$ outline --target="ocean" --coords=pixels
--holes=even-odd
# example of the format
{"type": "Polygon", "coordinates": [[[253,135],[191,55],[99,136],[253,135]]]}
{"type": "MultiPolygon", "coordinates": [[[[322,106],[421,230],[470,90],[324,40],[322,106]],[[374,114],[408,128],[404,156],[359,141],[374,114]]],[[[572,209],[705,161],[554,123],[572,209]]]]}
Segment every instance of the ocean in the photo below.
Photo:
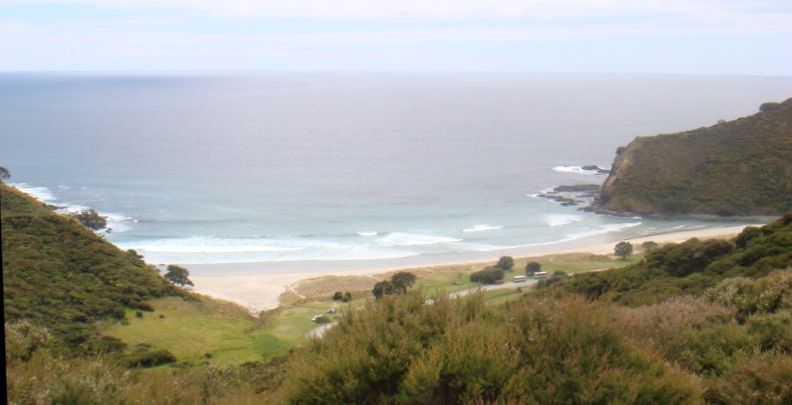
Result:
{"type": "Polygon", "coordinates": [[[154,264],[263,263],[267,268],[292,267],[330,268],[357,262],[387,264],[414,257],[426,263],[457,261],[483,254],[494,256],[505,249],[559,247],[616,241],[636,235],[678,229],[726,226],[727,222],[610,217],[585,212],[536,196],[557,185],[600,184],[606,177],[580,168],[588,164],[609,168],[617,148],[636,137],[691,129],[755,113],[760,103],[792,97],[792,77],[704,77],[700,76],[462,73],[311,73],[213,74],[26,74],[0,73],[0,164],[11,171],[13,185],[51,204],[73,210],[91,206],[111,219],[106,238],[124,249],[135,248],[154,264]]]}

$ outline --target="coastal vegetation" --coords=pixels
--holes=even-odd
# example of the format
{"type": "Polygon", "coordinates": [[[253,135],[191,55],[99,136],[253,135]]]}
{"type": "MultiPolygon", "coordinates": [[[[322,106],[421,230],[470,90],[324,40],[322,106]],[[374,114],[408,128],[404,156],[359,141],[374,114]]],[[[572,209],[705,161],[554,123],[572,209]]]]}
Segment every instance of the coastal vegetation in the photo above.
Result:
{"type": "Polygon", "coordinates": [[[72,217],[78,222],[88,228],[92,230],[97,231],[103,229],[107,227],[107,219],[105,216],[101,216],[98,212],[93,209],[86,209],[72,215],[72,217]]]}
{"type": "Polygon", "coordinates": [[[459,266],[431,273],[397,272],[384,279],[390,292],[371,300],[371,291],[330,290],[326,295],[301,300],[255,317],[239,306],[188,293],[167,280],[133,251],[122,252],[79,223],[2,184],[2,202],[6,356],[9,403],[213,403],[703,403],[720,404],[755,403],[784,404],[792,401],[792,271],[792,213],[764,227],[749,227],[731,240],[697,240],[657,246],[622,259],[589,254],[561,255],[512,260],[511,267],[541,270],[551,273],[536,290],[502,289],[451,296],[448,292],[475,287],[472,275],[482,271],[506,273],[502,267],[484,264],[459,266]],[[320,335],[310,334],[318,327],[326,327],[320,335]],[[324,317],[328,323],[317,325],[316,317],[324,317]]]}
{"type": "Polygon", "coordinates": [[[129,309],[151,311],[150,300],[168,296],[178,296],[188,298],[188,294],[170,285],[150,266],[138,261],[84,227],[75,220],[55,213],[45,205],[4,184],[0,184],[0,207],[2,214],[2,232],[4,315],[7,322],[25,319],[37,325],[46,325],[49,332],[69,349],[84,351],[97,350],[107,345],[97,334],[95,322],[106,319],[125,320],[129,309]]]}
{"type": "Polygon", "coordinates": [[[637,138],[617,154],[610,174],[602,187],[599,206],[605,210],[653,215],[703,214],[714,215],[779,215],[792,209],[792,144],[792,98],[781,103],[764,103],[757,114],[724,123],[680,133],[637,138]]]}

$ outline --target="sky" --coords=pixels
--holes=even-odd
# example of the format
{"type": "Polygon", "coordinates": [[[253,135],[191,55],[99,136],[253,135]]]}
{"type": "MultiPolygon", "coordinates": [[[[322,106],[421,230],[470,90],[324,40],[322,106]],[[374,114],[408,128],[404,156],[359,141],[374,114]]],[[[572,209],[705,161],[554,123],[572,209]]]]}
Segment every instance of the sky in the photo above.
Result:
{"type": "Polygon", "coordinates": [[[0,71],[421,71],[566,72],[792,76],[792,0],[311,0],[0,0],[0,71]]]}

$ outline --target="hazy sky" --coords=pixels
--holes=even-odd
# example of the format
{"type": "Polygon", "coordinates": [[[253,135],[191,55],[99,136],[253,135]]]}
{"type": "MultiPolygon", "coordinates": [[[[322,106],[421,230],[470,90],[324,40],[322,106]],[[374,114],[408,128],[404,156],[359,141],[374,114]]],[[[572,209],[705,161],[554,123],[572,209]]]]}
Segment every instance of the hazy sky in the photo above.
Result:
{"type": "Polygon", "coordinates": [[[496,71],[792,75],[792,0],[434,0],[0,0],[0,70],[96,70],[111,71],[208,70],[218,71],[319,70],[496,71]]]}

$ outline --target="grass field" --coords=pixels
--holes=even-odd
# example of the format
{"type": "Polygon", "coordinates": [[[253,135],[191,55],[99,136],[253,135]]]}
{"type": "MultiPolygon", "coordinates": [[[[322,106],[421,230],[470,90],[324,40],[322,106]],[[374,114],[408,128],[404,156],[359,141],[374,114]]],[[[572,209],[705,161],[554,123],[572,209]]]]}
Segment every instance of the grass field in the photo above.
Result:
{"type": "Polygon", "coordinates": [[[104,334],[118,338],[128,345],[148,344],[157,349],[165,349],[173,353],[180,362],[191,362],[195,363],[208,360],[215,364],[224,365],[258,360],[286,353],[295,343],[274,336],[270,331],[262,327],[259,322],[242,308],[234,304],[208,299],[198,302],[188,302],[175,297],[152,301],[155,312],[143,312],[143,318],[137,318],[134,310],[127,313],[128,325],[117,323],[102,325],[104,334]]]}

